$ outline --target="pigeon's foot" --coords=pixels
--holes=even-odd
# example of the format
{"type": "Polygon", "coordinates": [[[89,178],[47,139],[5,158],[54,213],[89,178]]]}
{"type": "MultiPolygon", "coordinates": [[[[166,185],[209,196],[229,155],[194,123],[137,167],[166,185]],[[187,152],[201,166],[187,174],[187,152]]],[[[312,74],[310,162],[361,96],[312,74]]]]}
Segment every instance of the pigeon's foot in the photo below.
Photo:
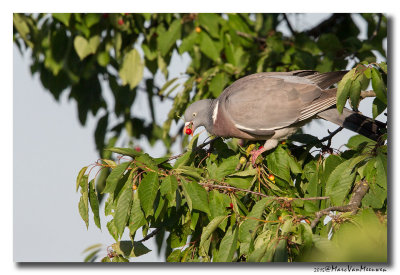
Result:
{"type": "Polygon", "coordinates": [[[264,152],[267,151],[267,148],[263,147],[265,146],[260,146],[259,149],[251,151],[250,153],[251,155],[251,161],[253,166],[255,166],[256,161],[259,155],[260,155],[264,152]]]}

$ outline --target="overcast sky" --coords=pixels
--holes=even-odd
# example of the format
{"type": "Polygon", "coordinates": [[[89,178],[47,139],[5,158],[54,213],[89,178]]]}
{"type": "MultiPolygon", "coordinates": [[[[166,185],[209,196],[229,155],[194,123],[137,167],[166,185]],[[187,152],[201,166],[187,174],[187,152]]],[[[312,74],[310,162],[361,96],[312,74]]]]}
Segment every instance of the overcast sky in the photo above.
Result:
{"type": "MultiPolygon", "coordinates": [[[[110,245],[114,242],[106,227],[106,219],[102,216],[102,232],[95,227],[91,215],[89,230],[87,230],[78,212],[79,193],[75,193],[75,179],[80,168],[96,161],[98,157],[95,147],[93,136],[96,119],[89,115],[85,128],[79,125],[75,103],[67,101],[67,93],[63,94],[59,103],[54,100],[51,94],[43,89],[37,75],[32,77],[29,70],[29,55],[22,56],[14,46],[13,56],[14,124],[14,181],[13,185],[14,203],[14,261],[46,261],[65,262],[82,261],[84,257],[81,253],[86,247],[98,243],[110,245]]],[[[305,17],[299,16],[290,16],[294,28],[300,30],[315,24],[327,15],[312,14],[305,17]]],[[[327,136],[327,129],[334,130],[336,126],[319,122],[314,122],[305,128],[306,132],[322,137],[327,136]]],[[[153,149],[143,140],[138,143],[152,156],[162,156],[165,151],[160,141],[153,149]]],[[[189,59],[176,58],[171,68],[173,77],[184,71],[189,59]]],[[[157,120],[160,125],[172,104],[167,102],[157,104],[157,120]]],[[[133,109],[145,116],[148,111],[146,98],[140,96],[133,109]]],[[[344,143],[353,132],[343,130],[333,141],[333,146],[337,148],[344,143]]],[[[158,258],[154,251],[139,258],[140,261],[165,261],[164,257],[158,258]]],[[[367,108],[361,108],[366,115],[371,116],[370,103],[366,102],[367,108]]],[[[151,249],[155,248],[152,239],[144,244],[151,249]]],[[[286,27],[282,25],[282,31],[287,31],[286,27]]],[[[361,36],[365,37],[365,29],[361,36]]],[[[106,83],[103,87],[108,90],[106,83]]],[[[178,150],[179,145],[173,149],[178,150]]]]}

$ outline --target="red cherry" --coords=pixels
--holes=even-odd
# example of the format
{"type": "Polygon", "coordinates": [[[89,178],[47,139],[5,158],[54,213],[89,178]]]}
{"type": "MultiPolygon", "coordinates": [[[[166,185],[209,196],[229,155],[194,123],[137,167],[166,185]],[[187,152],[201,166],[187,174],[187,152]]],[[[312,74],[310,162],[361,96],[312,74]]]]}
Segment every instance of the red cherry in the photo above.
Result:
{"type": "Polygon", "coordinates": [[[140,146],[136,146],[134,149],[138,152],[141,152],[142,150],[140,146]]]}
{"type": "Polygon", "coordinates": [[[260,145],[258,149],[260,149],[264,148],[262,145],[261,146],[260,145]]]}
{"type": "Polygon", "coordinates": [[[233,209],[233,203],[230,203],[230,208],[233,209]]]}
{"type": "Polygon", "coordinates": [[[192,134],[192,130],[190,128],[186,128],[185,132],[187,135],[191,135],[192,134]]]}
{"type": "Polygon", "coordinates": [[[124,23],[123,19],[119,19],[118,22],[119,25],[123,25],[124,23]]]}

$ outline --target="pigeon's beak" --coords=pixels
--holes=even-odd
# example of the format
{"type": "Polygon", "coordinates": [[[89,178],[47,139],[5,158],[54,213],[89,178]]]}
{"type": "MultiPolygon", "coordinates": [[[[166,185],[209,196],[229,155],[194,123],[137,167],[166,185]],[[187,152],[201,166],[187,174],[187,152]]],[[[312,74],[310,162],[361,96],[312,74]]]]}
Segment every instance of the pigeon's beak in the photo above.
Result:
{"type": "Polygon", "coordinates": [[[191,131],[190,135],[193,136],[193,133],[195,129],[193,126],[193,122],[185,122],[185,127],[184,125],[183,133],[186,134],[187,129],[190,129],[191,131]]]}

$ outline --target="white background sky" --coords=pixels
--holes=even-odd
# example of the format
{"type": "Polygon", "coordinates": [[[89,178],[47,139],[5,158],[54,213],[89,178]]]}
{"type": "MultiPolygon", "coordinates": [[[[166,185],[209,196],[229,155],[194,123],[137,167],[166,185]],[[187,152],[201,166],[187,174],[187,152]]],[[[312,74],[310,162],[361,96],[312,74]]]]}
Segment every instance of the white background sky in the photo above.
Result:
{"type": "MultiPolygon", "coordinates": [[[[28,66],[28,56],[22,57],[17,50],[9,53],[8,58],[13,57],[9,64],[13,66],[13,71],[5,69],[5,81],[14,79],[13,84],[6,90],[9,95],[13,89],[14,95],[13,110],[11,98],[1,102],[2,116],[2,122],[8,134],[5,138],[4,150],[11,154],[6,157],[6,164],[2,166],[2,171],[14,171],[14,178],[10,177],[2,184],[14,186],[14,223],[13,230],[14,250],[12,254],[12,242],[6,249],[9,255],[13,254],[15,261],[79,261],[83,259],[82,250],[93,243],[111,244],[113,240],[109,235],[103,220],[103,232],[99,231],[92,222],[87,232],[76,207],[80,196],[75,193],[75,181],[76,175],[80,168],[96,160],[97,156],[93,139],[93,133],[95,125],[94,120],[90,117],[85,128],[80,127],[77,117],[75,103],[67,101],[65,93],[60,103],[56,103],[48,91],[44,91],[37,77],[31,78],[28,66]],[[14,133],[12,138],[11,117],[13,112],[14,133]],[[14,154],[12,154],[12,140],[14,144],[14,154]],[[13,157],[13,169],[9,166],[13,157]]],[[[316,125],[305,129],[312,132],[315,127],[319,128],[318,132],[321,137],[326,135],[326,128],[316,125]]],[[[3,196],[9,204],[1,209],[10,209],[12,203],[11,198],[12,190],[3,196]]],[[[161,147],[157,146],[155,150],[149,150],[145,143],[141,145],[152,155],[160,154],[161,147]]],[[[140,260],[148,261],[164,260],[155,258],[155,251],[140,260]]],[[[8,39],[11,26],[12,16],[7,13],[8,39]]],[[[293,27],[299,29],[304,26],[299,25],[297,20],[292,20],[293,27]]],[[[7,224],[12,225],[12,215],[8,212],[10,220],[7,224]]],[[[151,241],[147,241],[146,245],[152,248],[151,241]]],[[[12,240],[8,234],[7,242],[12,240]]],[[[303,7],[299,7],[296,11],[301,11],[303,7]]],[[[22,11],[14,8],[10,11],[22,11]]],[[[128,8],[122,11],[133,11],[128,8]]],[[[164,115],[160,114],[161,120],[164,115]]]]}

